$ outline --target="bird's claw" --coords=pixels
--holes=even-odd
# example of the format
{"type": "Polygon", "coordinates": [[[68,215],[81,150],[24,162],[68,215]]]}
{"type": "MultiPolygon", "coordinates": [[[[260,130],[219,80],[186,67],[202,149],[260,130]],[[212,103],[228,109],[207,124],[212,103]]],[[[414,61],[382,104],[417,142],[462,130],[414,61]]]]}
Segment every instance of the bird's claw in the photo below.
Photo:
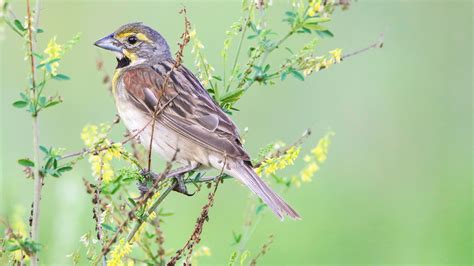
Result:
{"type": "Polygon", "coordinates": [[[174,186],[173,190],[179,193],[183,194],[187,196],[192,196],[196,193],[189,193],[186,186],[184,182],[183,176],[182,175],[178,175],[175,177],[176,181],[176,182],[174,186]]]}

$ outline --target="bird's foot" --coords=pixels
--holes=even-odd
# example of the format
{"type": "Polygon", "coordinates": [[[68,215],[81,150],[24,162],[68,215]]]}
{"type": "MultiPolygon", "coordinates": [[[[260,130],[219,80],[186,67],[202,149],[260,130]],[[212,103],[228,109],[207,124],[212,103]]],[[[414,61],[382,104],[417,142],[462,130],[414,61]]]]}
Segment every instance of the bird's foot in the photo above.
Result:
{"type": "Polygon", "coordinates": [[[185,184],[184,181],[183,175],[177,175],[173,178],[175,178],[176,182],[174,186],[173,190],[179,193],[183,194],[187,196],[192,196],[196,193],[189,193],[185,184]]]}

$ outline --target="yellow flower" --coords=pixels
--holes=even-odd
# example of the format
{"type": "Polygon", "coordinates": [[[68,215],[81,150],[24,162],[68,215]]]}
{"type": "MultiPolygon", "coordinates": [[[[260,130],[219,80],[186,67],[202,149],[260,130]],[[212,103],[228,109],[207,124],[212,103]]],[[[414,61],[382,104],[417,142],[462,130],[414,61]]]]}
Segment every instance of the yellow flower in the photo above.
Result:
{"type": "Polygon", "coordinates": [[[328,132],[324,137],[319,140],[318,144],[311,152],[320,163],[324,162],[327,158],[328,151],[330,143],[331,143],[331,139],[330,138],[335,135],[334,134],[333,132],[328,132]]]}
{"type": "Polygon", "coordinates": [[[304,182],[311,182],[314,175],[319,169],[319,166],[314,162],[313,162],[309,164],[301,171],[300,176],[301,174],[301,181],[304,182]]]}
{"type": "Polygon", "coordinates": [[[127,242],[123,239],[121,239],[116,245],[114,249],[111,251],[111,255],[110,258],[107,262],[107,266],[112,266],[125,265],[122,261],[123,258],[131,252],[132,246],[127,242]]]}
{"type": "Polygon", "coordinates": [[[191,258],[191,265],[198,265],[198,258],[200,257],[204,257],[204,256],[208,257],[212,255],[211,252],[210,248],[206,246],[202,246],[197,250],[192,253],[191,258]]]}
{"type": "Polygon", "coordinates": [[[293,165],[295,160],[296,160],[299,155],[301,148],[299,147],[291,146],[285,153],[279,157],[275,158],[269,158],[264,161],[260,166],[260,167],[255,170],[258,175],[260,175],[263,173],[268,176],[274,174],[276,171],[281,170],[285,168],[290,165],[293,165]]]}
{"type": "MultiPolygon", "coordinates": [[[[320,139],[316,147],[311,150],[311,155],[313,156],[307,155],[304,158],[304,160],[307,164],[300,173],[300,178],[302,182],[311,182],[314,175],[319,169],[319,164],[323,163],[327,158],[328,151],[331,141],[331,137],[336,134],[333,132],[328,132],[325,136],[320,139]]],[[[300,185],[298,178],[292,178],[292,183],[299,187],[300,185]]]]}
{"type": "MultiPolygon", "coordinates": [[[[63,51],[63,49],[61,45],[56,42],[56,36],[49,41],[47,46],[44,51],[45,54],[49,57],[41,62],[41,63],[45,63],[55,59],[57,59],[61,58],[63,51]]],[[[49,64],[50,68],[50,72],[53,76],[57,75],[57,70],[59,66],[59,62],[54,62],[49,64]]]]}
{"type": "Polygon", "coordinates": [[[341,61],[342,57],[342,50],[338,48],[336,49],[335,49],[329,52],[333,57],[338,64],[341,61]]]}
{"type": "Polygon", "coordinates": [[[86,125],[81,132],[81,138],[86,146],[90,149],[102,150],[99,152],[89,154],[89,162],[91,163],[92,175],[97,179],[101,178],[105,184],[109,182],[114,178],[114,173],[111,162],[114,158],[120,158],[123,151],[122,143],[117,143],[111,144],[107,138],[107,134],[110,129],[110,126],[105,124],[100,124],[99,126],[93,125],[86,125]]]}
{"type": "Polygon", "coordinates": [[[291,179],[291,183],[297,187],[298,188],[302,187],[301,186],[301,182],[300,179],[296,176],[292,176],[291,179]]]}
{"type": "Polygon", "coordinates": [[[47,47],[44,51],[49,57],[51,59],[59,58],[61,54],[62,50],[62,46],[57,43],[56,40],[56,36],[49,40],[47,47]]]}
{"type": "Polygon", "coordinates": [[[314,0],[310,1],[308,12],[307,14],[312,17],[313,16],[318,12],[320,11],[321,5],[321,0],[314,0]]]}

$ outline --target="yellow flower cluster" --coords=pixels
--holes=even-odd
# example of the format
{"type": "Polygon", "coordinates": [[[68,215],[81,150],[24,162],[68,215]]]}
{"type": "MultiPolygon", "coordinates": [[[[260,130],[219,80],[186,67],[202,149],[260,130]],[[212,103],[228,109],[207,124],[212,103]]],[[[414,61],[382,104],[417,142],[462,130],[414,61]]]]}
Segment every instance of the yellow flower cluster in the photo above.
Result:
{"type": "Polygon", "coordinates": [[[315,14],[321,11],[322,8],[323,10],[323,5],[321,5],[321,0],[311,0],[309,4],[308,13],[307,11],[308,16],[315,16],[315,14]]]}
{"type": "Polygon", "coordinates": [[[342,58],[342,50],[338,48],[333,50],[329,52],[331,56],[329,58],[325,56],[313,57],[315,56],[309,55],[307,56],[302,58],[297,62],[300,68],[303,69],[303,73],[306,77],[307,76],[314,72],[317,72],[321,70],[329,67],[334,64],[339,63],[341,62],[342,58]]]}
{"type": "Polygon", "coordinates": [[[212,255],[211,252],[210,248],[209,248],[206,246],[202,246],[197,250],[192,253],[191,258],[191,265],[198,265],[198,258],[201,257],[209,257],[212,255]]]}
{"type": "Polygon", "coordinates": [[[298,188],[301,184],[301,182],[311,182],[314,175],[319,169],[319,165],[323,163],[327,158],[329,146],[331,142],[331,138],[336,134],[332,131],[327,133],[324,137],[320,139],[317,145],[311,151],[311,155],[307,155],[303,158],[306,163],[305,167],[301,170],[300,174],[300,178],[294,177],[293,176],[292,181],[298,188]]]}
{"type": "MultiPolygon", "coordinates": [[[[61,45],[56,42],[56,36],[49,40],[47,47],[44,51],[44,53],[49,56],[44,60],[40,63],[45,63],[55,59],[57,59],[61,58],[63,51],[63,49],[61,45]]],[[[57,75],[57,70],[59,66],[59,62],[54,62],[49,64],[50,66],[50,72],[53,76],[57,75]]]]}
{"type": "Polygon", "coordinates": [[[209,64],[207,60],[204,56],[202,52],[202,49],[204,49],[204,45],[202,43],[197,37],[196,31],[195,29],[191,31],[190,32],[190,41],[192,42],[192,46],[191,53],[195,55],[195,64],[198,69],[198,73],[199,79],[203,84],[205,86],[209,83],[212,78],[212,73],[213,73],[215,69],[209,64]]]}
{"type": "Polygon", "coordinates": [[[107,262],[107,266],[114,266],[125,265],[122,261],[123,258],[131,252],[132,248],[132,246],[127,242],[123,239],[121,239],[116,245],[112,251],[111,250],[111,255],[109,260],[107,262]]]}
{"type": "Polygon", "coordinates": [[[81,138],[86,146],[90,149],[100,150],[99,152],[91,153],[89,156],[89,161],[91,164],[92,173],[94,177],[98,179],[102,179],[104,183],[108,183],[112,180],[114,176],[114,172],[112,167],[111,162],[113,158],[121,158],[121,153],[123,148],[121,143],[116,143],[112,144],[107,138],[107,134],[110,130],[110,126],[105,124],[100,124],[99,126],[93,125],[86,125],[83,129],[81,133],[81,138]]]}
{"type": "Polygon", "coordinates": [[[292,146],[282,155],[276,158],[269,158],[262,162],[262,164],[255,171],[260,177],[263,173],[267,176],[274,174],[277,170],[280,170],[285,168],[290,165],[293,165],[295,160],[296,160],[299,155],[301,148],[302,147],[298,147],[292,146]]]}

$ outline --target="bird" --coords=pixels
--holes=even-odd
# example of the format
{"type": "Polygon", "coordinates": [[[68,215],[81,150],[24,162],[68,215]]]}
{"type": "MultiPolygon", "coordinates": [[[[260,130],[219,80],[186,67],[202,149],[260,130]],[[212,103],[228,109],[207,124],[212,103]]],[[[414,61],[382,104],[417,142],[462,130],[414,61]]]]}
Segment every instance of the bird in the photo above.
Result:
{"type": "Polygon", "coordinates": [[[250,157],[243,147],[237,127],[230,118],[213,99],[194,74],[182,64],[177,64],[164,37],[158,32],[141,22],[124,24],[112,33],[96,41],[94,45],[114,53],[118,62],[112,80],[112,90],[118,114],[128,130],[137,133],[141,144],[157,153],[168,162],[176,162],[184,166],[175,170],[176,175],[196,170],[213,168],[235,178],[246,186],[254,193],[282,220],[287,216],[296,220],[300,219],[300,215],[262,180],[253,169],[250,157]]]}

